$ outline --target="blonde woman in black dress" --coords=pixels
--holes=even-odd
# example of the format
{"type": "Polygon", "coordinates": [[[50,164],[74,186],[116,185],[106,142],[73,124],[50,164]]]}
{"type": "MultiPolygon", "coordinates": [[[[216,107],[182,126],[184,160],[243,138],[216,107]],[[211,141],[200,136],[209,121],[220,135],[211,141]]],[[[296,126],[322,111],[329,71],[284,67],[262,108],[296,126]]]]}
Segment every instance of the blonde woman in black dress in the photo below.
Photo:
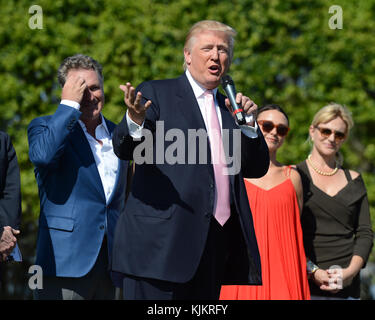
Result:
{"type": "Polygon", "coordinates": [[[348,137],[353,122],[350,112],[344,107],[338,104],[330,104],[317,112],[309,129],[310,136],[312,143],[312,151],[306,160],[297,165],[303,183],[304,193],[304,205],[301,220],[303,230],[306,255],[311,260],[310,267],[311,278],[310,282],[311,298],[322,299],[328,298],[341,299],[360,299],[360,271],[365,265],[372,249],[373,239],[366,188],[361,176],[358,172],[341,167],[338,157],[340,148],[348,137]]]}

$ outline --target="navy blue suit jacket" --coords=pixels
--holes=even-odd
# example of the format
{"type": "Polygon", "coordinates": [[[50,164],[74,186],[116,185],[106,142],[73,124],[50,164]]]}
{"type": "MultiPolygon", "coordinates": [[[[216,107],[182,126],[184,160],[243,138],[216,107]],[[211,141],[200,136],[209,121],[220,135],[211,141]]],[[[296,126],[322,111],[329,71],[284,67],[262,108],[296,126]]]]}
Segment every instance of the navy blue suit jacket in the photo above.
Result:
{"type": "MultiPolygon", "coordinates": [[[[112,269],[130,275],[181,283],[189,281],[195,274],[204,249],[213,211],[215,195],[214,173],[208,148],[208,162],[204,164],[188,164],[188,156],[194,151],[198,160],[198,149],[188,137],[188,129],[206,130],[202,115],[190,84],[184,74],[176,79],[151,81],[141,84],[136,90],[142,92],[144,101],[151,100],[152,104],[147,111],[144,127],[154,133],[153,164],[136,165],[131,191],[124,211],[121,215],[116,228],[112,269]],[[185,163],[178,164],[156,163],[155,129],[157,121],[163,121],[165,131],[177,128],[182,131],[185,138],[185,163]]],[[[232,214],[238,214],[242,231],[233,235],[231,244],[232,254],[229,260],[232,264],[226,277],[225,283],[261,284],[260,258],[254,231],[252,218],[245,187],[243,177],[261,177],[267,172],[269,164],[268,150],[262,134],[258,130],[258,138],[251,139],[241,134],[242,165],[240,173],[230,176],[232,214]]],[[[141,143],[131,139],[125,116],[114,132],[113,139],[114,151],[122,159],[132,159],[134,148],[141,143]]],[[[221,111],[223,129],[229,129],[230,133],[229,141],[232,141],[233,129],[239,129],[230,113],[224,105],[224,95],[218,94],[217,98],[221,111]]],[[[165,140],[163,152],[175,142],[165,140]]]]}
{"type": "MultiPolygon", "coordinates": [[[[40,213],[36,263],[42,267],[44,275],[49,275],[63,277],[81,277],[88,273],[95,263],[101,247],[105,233],[107,230],[108,248],[109,255],[112,250],[114,229],[117,219],[125,204],[125,193],[128,162],[119,160],[119,169],[116,185],[110,200],[107,205],[99,173],[89,144],[81,127],[78,122],[81,112],[65,105],[60,105],[53,115],[40,117],[33,120],[28,127],[29,151],[30,159],[35,166],[35,174],[39,189],[40,205],[40,213]]],[[[115,125],[109,121],[105,120],[110,134],[114,129],[115,125]]]]}

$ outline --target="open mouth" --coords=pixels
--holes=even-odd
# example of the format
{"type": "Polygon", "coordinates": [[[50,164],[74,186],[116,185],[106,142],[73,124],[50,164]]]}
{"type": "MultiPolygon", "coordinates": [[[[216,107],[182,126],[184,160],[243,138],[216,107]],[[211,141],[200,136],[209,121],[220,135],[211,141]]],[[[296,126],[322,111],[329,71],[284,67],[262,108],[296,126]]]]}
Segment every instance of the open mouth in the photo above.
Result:
{"type": "Polygon", "coordinates": [[[218,74],[220,71],[220,69],[218,65],[213,65],[209,67],[209,71],[214,74],[218,74]]]}

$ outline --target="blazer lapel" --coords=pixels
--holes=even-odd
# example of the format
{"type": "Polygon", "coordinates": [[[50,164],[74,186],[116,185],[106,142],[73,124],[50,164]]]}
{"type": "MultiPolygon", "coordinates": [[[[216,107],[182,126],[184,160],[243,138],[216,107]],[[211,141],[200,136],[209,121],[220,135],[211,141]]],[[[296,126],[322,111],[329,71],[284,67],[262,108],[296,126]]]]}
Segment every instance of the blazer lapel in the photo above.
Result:
{"type": "MultiPolygon", "coordinates": [[[[116,177],[115,184],[113,188],[113,190],[109,199],[108,198],[108,203],[111,203],[112,200],[117,191],[118,187],[120,183],[120,179],[122,176],[124,168],[125,170],[125,165],[126,161],[122,160],[121,161],[118,157],[118,171],[116,177]]],[[[103,117],[105,121],[109,132],[112,139],[113,132],[116,126],[116,125],[111,122],[104,117],[103,117]]]]}
{"type": "Polygon", "coordinates": [[[190,129],[198,129],[202,128],[206,130],[206,128],[203,117],[200,110],[197,100],[195,96],[192,88],[185,74],[177,79],[177,84],[176,97],[178,101],[177,105],[179,106],[181,111],[184,115],[184,119],[188,125],[190,129]]]}
{"type": "Polygon", "coordinates": [[[71,133],[69,137],[72,146],[81,162],[78,166],[83,166],[87,172],[86,176],[87,180],[87,184],[94,188],[100,195],[102,197],[105,199],[105,196],[101,180],[94,157],[88,141],[80,125],[77,120],[77,122],[71,133]]]}

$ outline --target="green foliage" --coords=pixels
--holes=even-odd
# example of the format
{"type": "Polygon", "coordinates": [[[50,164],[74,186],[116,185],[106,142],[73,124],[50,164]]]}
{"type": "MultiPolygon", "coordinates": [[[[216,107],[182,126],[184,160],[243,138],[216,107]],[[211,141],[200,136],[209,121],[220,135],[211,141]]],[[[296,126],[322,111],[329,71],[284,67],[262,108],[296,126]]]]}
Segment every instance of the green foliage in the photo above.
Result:
{"type": "Polygon", "coordinates": [[[375,29],[375,0],[348,0],[334,1],[343,8],[343,30],[331,30],[327,24],[332,15],[328,13],[331,2],[324,1],[280,0],[257,1],[245,0],[222,1],[216,0],[111,0],[40,0],[37,4],[43,8],[43,29],[30,29],[28,23],[32,15],[28,13],[29,7],[35,3],[26,0],[10,1],[1,0],[2,22],[0,26],[0,128],[11,134],[17,153],[21,169],[23,203],[24,237],[30,231],[34,238],[23,245],[30,248],[31,257],[35,248],[35,228],[39,211],[39,200],[32,166],[28,157],[27,126],[34,117],[53,113],[58,104],[61,92],[56,79],[57,68],[65,57],[78,53],[90,55],[99,61],[104,67],[104,88],[106,96],[105,116],[115,122],[119,122],[125,111],[120,84],[130,81],[135,85],[145,80],[175,77],[182,73],[184,38],[192,24],[203,19],[215,19],[233,26],[238,32],[233,63],[230,72],[236,83],[237,89],[249,96],[260,105],[267,103],[277,103],[284,107],[289,115],[292,129],[280,154],[280,160],[285,163],[298,163],[306,158],[310,147],[306,142],[309,123],[317,110],[332,101],[344,104],[352,111],[355,122],[350,138],[343,148],[344,166],[362,172],[367,186],[374,223],[375,205],[375,138],[373,132],[375,125],[372,115],[375,104],[375,39],[372,34],[375,29]]]}

